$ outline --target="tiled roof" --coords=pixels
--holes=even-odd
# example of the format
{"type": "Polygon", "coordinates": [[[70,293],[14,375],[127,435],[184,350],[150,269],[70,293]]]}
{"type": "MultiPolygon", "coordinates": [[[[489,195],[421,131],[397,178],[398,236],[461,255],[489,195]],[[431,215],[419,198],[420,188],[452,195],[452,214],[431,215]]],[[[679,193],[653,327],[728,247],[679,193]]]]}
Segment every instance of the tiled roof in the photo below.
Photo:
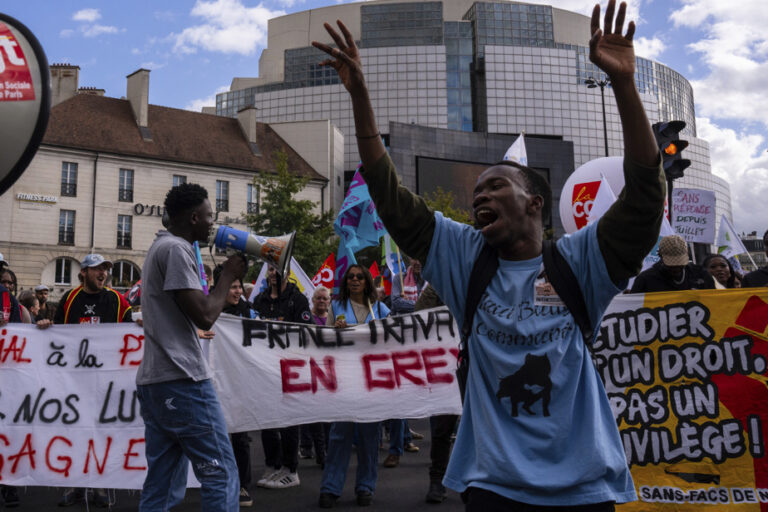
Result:
{"type": "Polygon", "coordinates": [[[236,119],[153,105],[148,106],[148,123],[152,141],[143,140],[128,100],[84,94],[80,94],[53,107],[42,144],[47,144],[131,156],[251,171],[273,171],[275,167],[275,152],[282,149],[288,156],[288,168],[293,173],[313,179],[327,180],[319,174],[266,123],[257,123],[257,144],[260,154],[254,155],[236,119]]]}

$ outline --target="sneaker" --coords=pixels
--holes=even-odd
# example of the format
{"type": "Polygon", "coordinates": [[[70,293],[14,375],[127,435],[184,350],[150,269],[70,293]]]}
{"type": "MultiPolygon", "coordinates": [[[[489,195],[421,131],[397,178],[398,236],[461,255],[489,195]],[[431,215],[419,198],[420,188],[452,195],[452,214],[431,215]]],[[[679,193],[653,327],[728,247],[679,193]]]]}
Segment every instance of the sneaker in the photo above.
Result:
{"type": "Polygon", "coordinates": [[[312,448],[303,447],[299,449],[300,458],[305,459],[312,459],[313,457],[312,448]]]}
{"type": "Polygon", "coordinates": [[[419,451],[419,447],[414,444],[413,442],[410,442],[405,444],[404,449],[407,453],[408,452],[414,453],[419,451]]]}
{"type": "Polygon", "coordinates": [[[394,454],[389,454],[383,463],[383,467],[389,468],[393,468],[398,466],[399,464],[399,456],[394,454]]]}
{"type": "Polygon", "coordinates": [[[110,505],[110,501],[106,489],[93,489],[90,498],[90,503],[94,506],[100,508],[105,508],[110,505]]]}
{"type": "Polygon", "coordinates": [[[414,440],[422,440],[424,439],[424,435],[411,429],[410,432],[411,438],[414,440]]]}
{"type": "Polygon", "coordinates": [[[268,481],[264,486],[270,489],[282,489],[296,486],[300,485],[299,477],[297,472],[290,472],[285,468],[285,472],[268,481]]]}
{"type": "Polygon", "coordinates": [[[58,503],[58,506],[63,507],[68,507],[85,501],[85,494],[83,489],[79,488],[69,488],[64,491],[61,499],[58,503]]]}
{"type": "Polygon", "coordinates": [[[266,483],[275,478],[278,474],[282,474],[283,469],[267,468],[260,479],[257,481],[256,485],[260,487],[266,487],[266,483]]]}
{"type": "Polygon", "coordinates": [[[239,505],[246,507],[253,505],[253,501],[251,497],[246,488],[242,487],[241,486],[239,496],[239,505]]]}
{"type": "Polygon", "coordinates": [[[6,508],[14,508],[19,506],[20,502],[18,494],[16,487],[10,486],[0,486],[0,495],[2,495],[3,501],[6,508]]]}
{"type": "Polygon", "coordinates": [[[435,481],[430,483],[429,489],[426,498],[426,503],[434,503],[436,504],[441,503],[446,499],[446,490],[444,486],[439,482],[435,481]]]}
{"type": "Polygon", "coordinates": [[[335,504],[339,497],[339,496],[329,493],[321,493],[319,497],[318,504],[319,508],[334,508],[335,504]]]}
{"type": "Polygon", "coordinates": [[[371,506],[373,499],[373,495],[370,491],[362,490],[356,493],[356,501],[358,506],[371,506]]]}

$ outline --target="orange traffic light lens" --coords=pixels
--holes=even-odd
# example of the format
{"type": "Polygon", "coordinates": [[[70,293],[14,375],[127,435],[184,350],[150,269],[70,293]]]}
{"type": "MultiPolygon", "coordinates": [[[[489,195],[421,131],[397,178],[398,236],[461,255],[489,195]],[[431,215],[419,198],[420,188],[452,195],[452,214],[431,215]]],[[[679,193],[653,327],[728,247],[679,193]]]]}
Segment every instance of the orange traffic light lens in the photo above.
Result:
{"type": "Polygon", "coordinates": [[[675,155],[677,152],[677,148],[675,144],[674,143],[670,143],[664,150],[664,152],[668,155],[675,155]]]}

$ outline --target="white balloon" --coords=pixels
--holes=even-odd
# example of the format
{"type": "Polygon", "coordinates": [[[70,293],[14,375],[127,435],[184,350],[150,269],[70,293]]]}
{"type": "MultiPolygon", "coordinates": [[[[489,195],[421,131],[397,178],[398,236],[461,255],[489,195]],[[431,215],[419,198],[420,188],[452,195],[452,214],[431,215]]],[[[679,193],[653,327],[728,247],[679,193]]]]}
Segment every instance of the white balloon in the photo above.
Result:
{"type": "Polygon", "coordinates": [[[572,233],[586,226],[589,212],[599,189],[602,178],[604,175],[615,195],[618,196],[624,186],[623,165],[623,157],[603,157],[588,162],[579,167],[568,177],[561,192],[559,208],[561,220],[566,233],[572,233]]]}

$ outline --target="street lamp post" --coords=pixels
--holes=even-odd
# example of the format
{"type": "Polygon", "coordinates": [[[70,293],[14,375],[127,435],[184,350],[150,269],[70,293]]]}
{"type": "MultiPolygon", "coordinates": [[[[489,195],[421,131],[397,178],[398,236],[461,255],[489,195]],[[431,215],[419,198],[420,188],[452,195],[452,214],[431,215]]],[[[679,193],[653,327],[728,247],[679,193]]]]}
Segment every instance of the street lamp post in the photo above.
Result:
{"type": "Polygon", "coordinates": [[[597,80],[591,77],[586,79],[584,83],[590,88],[594,88],[599,87],[601,91],[602,107],[603,124],[605,152],[605,156],[608,157],[609,155],[608,148],[607,125],[605,105],[605,101],[604,90],[606,86],[610,84],[610,79],[606,78],[601,80],[597,80]]]}

